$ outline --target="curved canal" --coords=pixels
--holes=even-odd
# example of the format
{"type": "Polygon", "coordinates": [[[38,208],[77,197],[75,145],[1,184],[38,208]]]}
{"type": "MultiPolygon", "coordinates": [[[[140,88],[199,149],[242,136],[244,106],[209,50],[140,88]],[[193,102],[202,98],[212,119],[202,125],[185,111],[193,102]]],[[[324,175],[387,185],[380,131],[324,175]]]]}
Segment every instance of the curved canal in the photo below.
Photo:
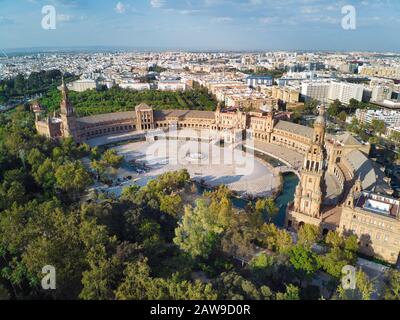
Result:
{"type": "MultiPolygon", "coordinates": [[[[296,187],[299,181],[299,179],[296,174],[289,172],[282,175],[283,184],[282,186],[282,190],[279,195],[275,200],[276,205],[279,209],[279,212],[272,221],[276,225],[279,227],[283,227],[284,223],[287,205],[294,200],[294,195],[296,187]]],[[[235,208],[244,210],[250,201],[242,198],[234,197],[232,199],[232,203],[235,208]]],[[[202,195],[205,191],[209,191],[213,189],[196,184],[197,188],[197,194],[202,195]]]]}

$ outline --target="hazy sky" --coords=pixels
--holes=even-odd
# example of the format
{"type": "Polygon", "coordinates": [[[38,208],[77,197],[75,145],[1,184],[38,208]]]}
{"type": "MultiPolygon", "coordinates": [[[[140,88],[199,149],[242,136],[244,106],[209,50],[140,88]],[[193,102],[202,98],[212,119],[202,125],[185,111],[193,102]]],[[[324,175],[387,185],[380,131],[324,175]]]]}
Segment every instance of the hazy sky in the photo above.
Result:
{"type": "Polygon", "coordinates": [[[400,51],[400,0],[224,0],[22,0],[0,0],[0,49],[28,47],[121,46],[193,49],[267,50],[349,50],[400,51]],[[42,28],[42,9],[43,5],[54,5],[57,15],[56,30],[46,30],[42,28]],[[356,30],[344,30],[341,25],[342,9],[346,5],[353,5],[356,9],[356,30]]]}

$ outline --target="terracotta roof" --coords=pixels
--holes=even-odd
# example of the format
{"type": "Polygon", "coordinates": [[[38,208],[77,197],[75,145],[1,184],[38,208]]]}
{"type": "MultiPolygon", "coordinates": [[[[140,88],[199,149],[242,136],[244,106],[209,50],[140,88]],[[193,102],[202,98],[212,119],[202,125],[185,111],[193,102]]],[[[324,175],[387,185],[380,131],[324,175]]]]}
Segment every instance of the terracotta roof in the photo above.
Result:
{"type": "Polygon", "coordinates": [[[79,118],[76,120],[80,123],[91,124],[101,123],[104,122],[122,120],[132,119],[136,119],[136,112],[134,111],[127,111],[125,112],[118,112],[103,114],[96,115],[79,118]]]}
{"type": "Polygon", "coordinates": [[[290,132],[294,134],[300,135],[311,139],[313,138],[314,131],[312,128],[293,123],[288,121],[280,120],[276,124],[275,128],[279,130],[290,132]]]}
{"type": "Polygon", "coordinates": [[[170,117],[171,118],[188,118],[211,119],[215,119],[215,116],[214,112],[210,111],[188,110],[182,110],[173,109],[169,110],[155,110],[154,112],[154,116],[155,120],[162,120],[170,117]]]}

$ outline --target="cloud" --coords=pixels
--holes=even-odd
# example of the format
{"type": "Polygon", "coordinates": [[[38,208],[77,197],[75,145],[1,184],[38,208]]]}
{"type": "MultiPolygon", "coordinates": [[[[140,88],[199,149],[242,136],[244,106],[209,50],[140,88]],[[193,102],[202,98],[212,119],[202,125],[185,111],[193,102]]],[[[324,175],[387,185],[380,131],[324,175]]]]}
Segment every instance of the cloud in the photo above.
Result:
{"type": "Polygon", "coordinates": [[[0,16],[0,25],[9,25],[14,23],[15,22],[11,19],[3,16],[0,16]]]}
{"type": "Polygon", "coordinates": [[[56,18],[57,20],[57,22],[64,23],[74,22],[84,20],[85,17],[83,16],[76,16],[68,14],[57,14],[56,18]]]}
{"type": "Polygon", "coordinates": [[[255,6],[262,5],[263,3],[263,1],[261,0],[249,0],[249,4],[255,6]]]}
{"type": "Polygon", "coordinates": [[[316,7],[302,7],[301,9],[301,13],[306,14],[311,14],[320,12],[320,9],[316,7]]]}
{"type": "Polygon", "coordinates": [[[150,5],[154,8],[159,8],[163,7],[166,3],[166,0],[150,0],[150,5]]]}
{"type": "Polygon", "coordinates": [[[231,17],[215,17],[217,18],[213,18],[213,22],[222,23],[228,23],[233,21],[234,19],[231,17]]]}
{"type": "Polygon", "coordinates": [[[121,14],[125,13],[126,9],[126,6],[121,2],[119,2],[115,5],[117,6],[113,9],[118,13],[121,14]]]}
{"type": "Polygon", "coordinates": [[[71,15],[65,14],[57,14],[57,21],[60,22],[69,22],[73,20],[73,17],[71,15]]]}

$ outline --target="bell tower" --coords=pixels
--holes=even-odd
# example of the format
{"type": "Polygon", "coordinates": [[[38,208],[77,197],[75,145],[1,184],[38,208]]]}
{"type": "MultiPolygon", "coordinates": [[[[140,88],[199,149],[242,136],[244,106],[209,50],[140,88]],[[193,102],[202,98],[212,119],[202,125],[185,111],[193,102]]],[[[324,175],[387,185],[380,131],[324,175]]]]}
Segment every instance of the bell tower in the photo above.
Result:
{"type": "Polygon", "coordinates": [[[73,137],[75,140],[78,139],[78,131],[76,115],[73,106],[69,100],[68,94],[68,90],[64,81],[64,78],[62,78],[61,93],[60,115],[62,124],[61,131],[62,137],[73,137]]]}
{"type": "Polygon", "coordinates": [[[314,124],[314,129],[313,140],[305,157],[303,166],[300,172],[300,181],[296,189],[294,204],[292,210],[288,212],[287,218],[287,222],[290,221],[290,224],[295,223],[297,226],[300,222],[318,225],[321,220],[321,208],[323,200],[323,188],[325,169],[325,151],[324,144],[326,125],[325,114],[325,110],[323,106],[321,106],[319,115],[314,124]]]}
{"type": "Polygon", "coordinates": [[[266,124],[267,142],[271,143],[271,137],[275,124],[275,111],[273,107],[268,107],[266,110],[267,114],[266,119],[266,124]]]}

